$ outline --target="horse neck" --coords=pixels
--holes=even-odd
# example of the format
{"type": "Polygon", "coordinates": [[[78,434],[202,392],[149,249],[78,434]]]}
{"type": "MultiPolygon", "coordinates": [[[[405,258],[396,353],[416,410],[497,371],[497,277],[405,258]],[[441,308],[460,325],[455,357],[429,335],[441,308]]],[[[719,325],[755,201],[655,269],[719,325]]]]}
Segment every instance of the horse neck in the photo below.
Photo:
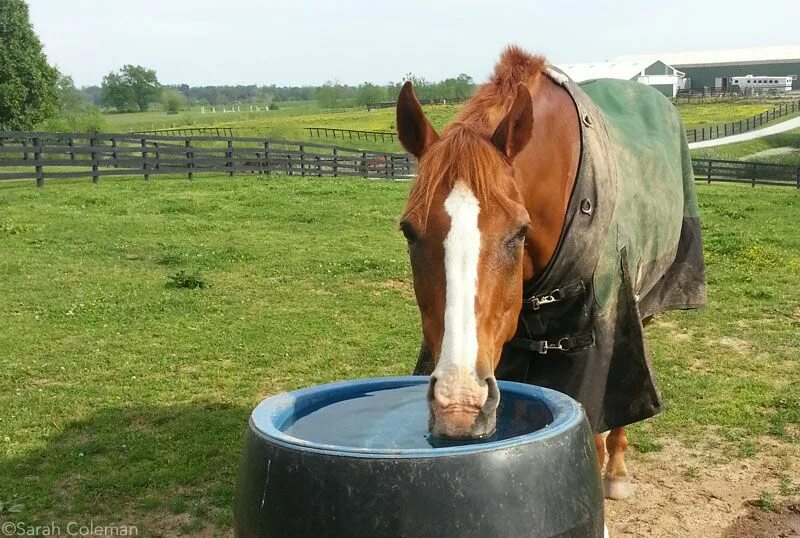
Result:
{"type": "Polygon", "coordinates": [[[525,279],[535,278],[545,268],[555,252],[562,230],[571,192],[576,178],[580,156],[580,128],[577,110],[569,94],[547,77],[543,77],[540,85],[533,97],[534,122],[532,139],[516,158],[514,165],[514,176],[532,222],[531,229],[526,240],[526,256],[525,279]]]}

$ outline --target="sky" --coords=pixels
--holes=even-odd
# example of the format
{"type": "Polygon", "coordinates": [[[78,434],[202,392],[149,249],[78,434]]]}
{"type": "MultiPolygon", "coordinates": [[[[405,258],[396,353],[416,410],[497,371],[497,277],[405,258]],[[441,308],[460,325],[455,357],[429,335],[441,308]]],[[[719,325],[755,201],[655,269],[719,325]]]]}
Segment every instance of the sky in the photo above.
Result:
{"type": "Polygon", "coordinates": [[[32,25],[42,40],[48,59],[79,86],[99,84],[103,76],[125,64],[139,64],[156,70],[161,84],[213,85],[218,84],[317,85],[330,80],[348,84],[399,81],[409,72],[433,81],[466,73],[481,81],[486,79],[504,46],[512,43],[543,54],[555,64],[600,61],[625,54],[800,44],[797,22],[797,0],[768,0],[757,2],[740,0],[598,1],[550,0],[506,1],[406,0],[398,3],[370,0],[138,0],[134,3],[114,0],[29,0],[32,25]]]}

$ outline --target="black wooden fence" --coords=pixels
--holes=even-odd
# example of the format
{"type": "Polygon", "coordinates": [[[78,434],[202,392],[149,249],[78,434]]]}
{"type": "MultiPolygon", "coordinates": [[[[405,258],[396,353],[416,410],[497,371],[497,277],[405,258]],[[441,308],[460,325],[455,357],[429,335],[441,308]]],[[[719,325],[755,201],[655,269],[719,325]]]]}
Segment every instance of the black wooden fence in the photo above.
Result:
{"type": "Polygon", "coordinates": [[[0,180],[21,179],[36,179],[38,185],[43,186],[46,179],[90,177],[96,184],[102,176],[140,175],[146,179],[159,174],[186,174],[190,180],[195,173],[223,172],[233,176],[236,172],[267,173],[274,172],[300,176],[355,176],[372,178],[405,179],[413,177],[415,163],[409,155],[370,151],[305,142],[296,142],[258,138],[205,136],[191,137],[121,134],[29,132],[0,132],[0,180]]]}
{"type": "Polygon", "coordinates": [[[696,181],[736,183],[743,183],[753,185],[771,185],[795,187],[800,190],[800,165],[786,165],[755,162],[705,159],[697,159],[692,161],[696,181]]]}
{"type": "Polygon", "coordinates": [[[233,129],[228,127],[181,127],[177,128],[170,128],[136,131],[130,133],[137,135],[155,135],[178,136],[186,137],[199,136],[235,137],[233,129]]]}
{"type": "Polygon", "coordinates": [[[307,127],[306,129],[309,133],[310,138],[326,138],[356,140],[369,140],[385,142],[394,142],[397,135],[393,132],[366,131],[339,128],[321,127],[307,127]]]}
{"type": "Polygon", "coordinates": [[[714,126],[706,127],[695,129],[687,130],[687,139],[689,143],[720,138],[753,130],[765,124],[773,121],[784,116],[796,113],[800,113],[800,99],[784,103],[772,109],[750,118],[714,126]]]}

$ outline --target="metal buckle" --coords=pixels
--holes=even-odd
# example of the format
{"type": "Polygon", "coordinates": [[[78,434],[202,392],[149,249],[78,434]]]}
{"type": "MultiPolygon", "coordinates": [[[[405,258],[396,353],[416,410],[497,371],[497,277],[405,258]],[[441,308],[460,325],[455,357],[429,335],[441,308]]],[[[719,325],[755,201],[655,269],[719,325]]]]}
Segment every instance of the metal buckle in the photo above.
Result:
{"type": "Polygon", "coordinates": [[[548,350],[553,350],[566,351],[570,348],[563,346],[569,339],[569,337],[563,337],[556,343],[551,343],[545,340],[540,350],[540,354],[547,354],[548,350]]]}
{"type": "Polygon", "coordinates": [[[562,291],[559,289],[555,289],[549,294],[542,297],[541,298],[533,297],[530,300],[531,305],[534,310],[538,310],[542,305],[544,305],[556,302],[559,300],[555,295],[560,293],[562,291]]]}

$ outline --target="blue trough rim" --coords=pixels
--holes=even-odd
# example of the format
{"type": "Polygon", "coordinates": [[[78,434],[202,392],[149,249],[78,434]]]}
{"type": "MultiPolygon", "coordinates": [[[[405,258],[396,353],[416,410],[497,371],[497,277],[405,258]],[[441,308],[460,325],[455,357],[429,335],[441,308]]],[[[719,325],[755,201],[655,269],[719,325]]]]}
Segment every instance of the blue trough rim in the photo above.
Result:
{"type": "Polygon", "coordinates": [[[459,455],[497,450],[540,441],[555,437],[563,432],[579,425],[584,419],[584,411],[580,404],[565,394],[542,387],[507,381],[497,381],[501,391],[511,392],[541,400],[549,407],[553,415],[553,422],[540,430],[512,438],[476,444],[435,448],[392,449],[382,448],[361,448],[317,443],[294,437],[280,430],[277,425],[282,425],[293,411],[298,400],[345,389],[349,392],[398,388],[428,383],[428,376],[403,376],[374,378],[337,382],[309,387],[270,397],[261,402],[251,414],[250,425],[252,431],[271,442],[293,450],[306,451],[345,457],[372,458],[426,458],[459,455]]]}

